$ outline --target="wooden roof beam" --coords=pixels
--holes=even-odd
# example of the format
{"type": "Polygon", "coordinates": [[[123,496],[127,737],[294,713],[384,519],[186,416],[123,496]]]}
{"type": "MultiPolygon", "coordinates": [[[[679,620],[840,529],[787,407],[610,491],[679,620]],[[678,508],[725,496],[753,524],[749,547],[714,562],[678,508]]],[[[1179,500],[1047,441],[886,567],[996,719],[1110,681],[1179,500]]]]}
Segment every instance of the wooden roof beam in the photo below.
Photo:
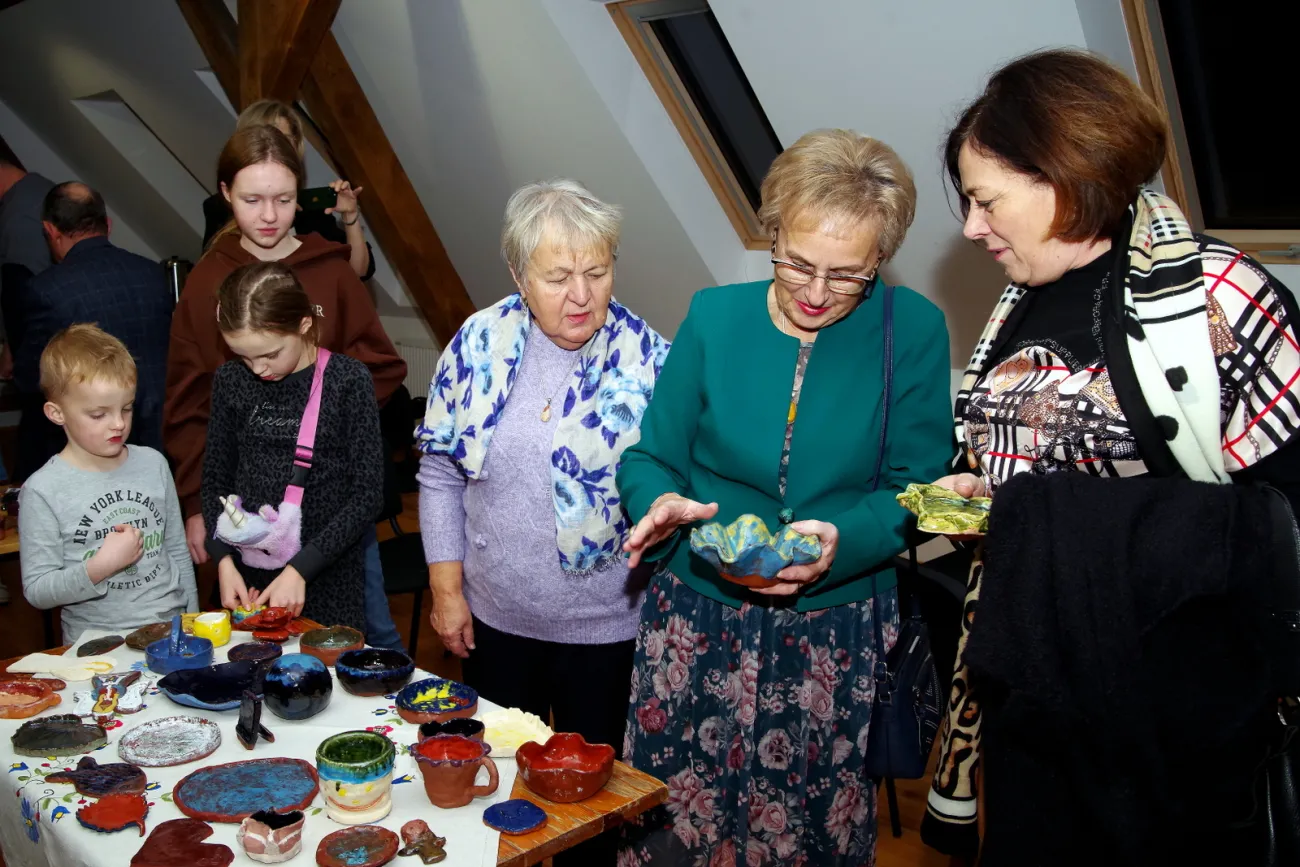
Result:
{"type": "Polygon", "coordinates": [[[259,99],[274,99],[289,103],[294,102],[313,58],[330,29],[342,0],[240,0],[238,30],[241,104],[245,106],[259,99]]]}

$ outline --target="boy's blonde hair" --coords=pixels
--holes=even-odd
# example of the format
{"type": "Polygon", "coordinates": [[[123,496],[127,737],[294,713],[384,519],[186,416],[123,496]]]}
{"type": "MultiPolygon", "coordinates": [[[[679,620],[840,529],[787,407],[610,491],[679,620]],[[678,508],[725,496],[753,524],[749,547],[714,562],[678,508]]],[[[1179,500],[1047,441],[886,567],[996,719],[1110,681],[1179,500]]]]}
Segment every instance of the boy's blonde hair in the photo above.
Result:
{"type": "Polygon", "coordinates": [[[123,387],[137,384],[137,371],[135,361],[122,341],[92,323],[80,323],[61,330],[47,344],[40,357],[40,385],[47,400],[54,401],[66,393],[71,384],[101,379],[123,387]]]}

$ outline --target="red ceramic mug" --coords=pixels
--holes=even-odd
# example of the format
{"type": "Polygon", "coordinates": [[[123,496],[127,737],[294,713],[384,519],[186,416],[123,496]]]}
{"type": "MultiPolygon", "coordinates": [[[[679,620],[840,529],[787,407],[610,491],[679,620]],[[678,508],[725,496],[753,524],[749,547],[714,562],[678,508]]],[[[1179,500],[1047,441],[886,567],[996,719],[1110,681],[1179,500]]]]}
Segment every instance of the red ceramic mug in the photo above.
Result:
{"type": "Polygon", "coordinates": [[[434,806],[450,809],[467,805],[476,797],[485,797],[495,793],[499,785],[498,769],[488,754],[491,748],[487,744],[464,736],[443,734],[430,737],[410,747],[410,751],[420,770],[427,796],[434,806]],[[489,778],[487,785],[474,785],[479,766],[486,768],[489,778]]]}

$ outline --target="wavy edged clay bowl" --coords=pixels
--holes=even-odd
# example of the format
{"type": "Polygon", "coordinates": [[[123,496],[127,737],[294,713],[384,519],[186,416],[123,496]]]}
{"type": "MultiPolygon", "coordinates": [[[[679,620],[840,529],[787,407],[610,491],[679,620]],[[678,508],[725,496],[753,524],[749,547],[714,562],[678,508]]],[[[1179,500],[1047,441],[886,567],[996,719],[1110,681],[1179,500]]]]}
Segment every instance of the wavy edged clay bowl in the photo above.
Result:
{"type": "Polygon", "coordinates": [[[753,515],[743,515],[727,526],[715,522],[693,529],[690,535],[690,550],[715,568],[723,578],[746,587],[765,587],[775,582],[777,573],[788,566],[815,562],[822,555],[819,537],[800,534],[784,524],[776,535],[770,532],[761,518],[753,515]]]}
{"type": "Polygon", "coordinates": [[[346,626],[337,625],[319,629],[310,630],[299,637],[299,651],[316,657],[327,666],[334,666],[339,656],[345,652],[364,648],[364,636],[360,631],[346,626]]]}
{"type": "Polygon", "coordinates": [[[606,785],[612,776],[615,757],[613,746],[599,744],[588,744],[582,736],[575,733],[559,733],[552,736],[544,745],[531,741],[520,746],[515,754],[520,776],[530,790],[544,798],[557,803],[569,803],[583,800],[597,793],[606,785]]]}
{"type": "Polygon", "coordinates": [[[38,679],[24,680],[17,680],[0,681],[0,719],[22,719],[30,717],[61,703],[61,697],[56,694],[50,683],[38,679]]]}
{"type": "Polygon", "coordinates": [[[473,716],[478,707],[478,693],[471,688],[458,682],[435,677],[409,684],[398,693],[395,702],[399,717],[410,724],[420,724],[473,716]]]}
{"type": "Polygon", "coordinates": [[[413,674],[415,666],[411,657],[402,651],[382,648],[368,648],[346,651],[338,655],[334,663],[336,679],[348,693],[359,696],[369,697],[394,693],[408,683],[413,674]]]}

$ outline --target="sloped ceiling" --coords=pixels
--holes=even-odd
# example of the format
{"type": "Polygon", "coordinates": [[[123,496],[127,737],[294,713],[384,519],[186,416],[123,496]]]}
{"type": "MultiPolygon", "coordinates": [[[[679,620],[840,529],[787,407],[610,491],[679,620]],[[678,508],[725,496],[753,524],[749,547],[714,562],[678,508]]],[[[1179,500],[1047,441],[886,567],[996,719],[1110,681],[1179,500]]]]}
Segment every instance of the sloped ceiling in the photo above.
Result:
{"type": "MultiPolygon", "coordinates": [[[[509,192],[527,181],[560,175],[574,176],[627,211],[615,292],[665,332],[674,333],[695,289],[715,283],[758,278],[770,272],[766,254],[744,251],[601,4],[592,0],[344,0],[333,29],[476,304],[485,305],[512,290],[498,253],[501,212],[509,192]]],[[[882,138],[896,148],[915,172],[920,197],[916,223],[887,276],[931,296],[948,314],[954,365],[963,363],[1004,280],[1001,269],[964,241],[944,195],[938,160],[941,135],[961,105],[978,91],[987,73],[1010,57],[1047,45],[1090,44],[1124,62],[1120,0],[986,0],[978,5],[939,0],[712,0],[713,9],[780,138],[786,144],[813,127],[846,126],[882,138]]],[[[173,201],[114,147],[73,103],[109,90],[121,98],[195,179],[211,190],[217,154],[233,126],[229,111],[194,73],[207,65],[172,0],[28,0],[0,12],[0,98],[88,182],[97,187],[155,250],[195,257],[199,238],[173,201]]],[[[394,300],[410,309],[401,289],[390,287],[394,300]]]]}

